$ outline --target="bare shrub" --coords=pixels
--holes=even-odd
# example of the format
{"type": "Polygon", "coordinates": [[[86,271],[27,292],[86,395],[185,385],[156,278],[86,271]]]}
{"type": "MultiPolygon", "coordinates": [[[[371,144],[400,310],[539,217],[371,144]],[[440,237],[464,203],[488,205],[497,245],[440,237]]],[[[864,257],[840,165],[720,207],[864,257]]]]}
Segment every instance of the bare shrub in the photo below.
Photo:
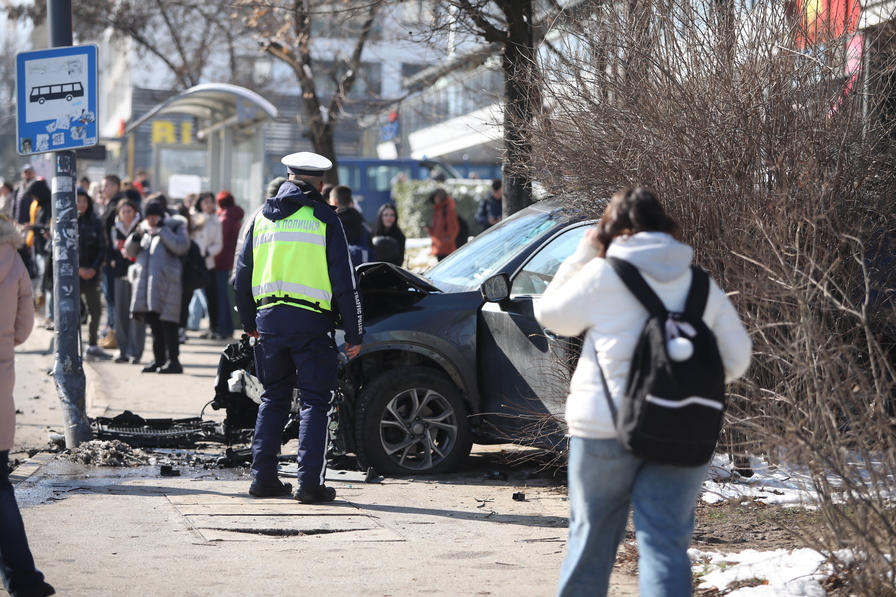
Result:
{"type": "Polygon", "coordinates": [[[864,32],[863,48],[844,36],[804,49],[805,32],[781,3],[756,3],[752,11],[735,4],[632,0],[615,6],[589,4],[590,10],[559,23],[546,38],[554,54],[543,65],[545,109],[532,132],[539,177],[573,208],[598,217],[611,193],[626,185],[653,187],[682,225],[685,240],[695,247],[697,263],[709,270],[736,303],[754,341],[754,363],[746,379],[731,387],[728,437],[744,439],[735,449],[808,467],[820,496],[827,528],[804,539],[828,553],[848,547],[856,557],[834,556],[836,565],[855,568],[850,577],[860,595],[891,595],[896,574],[896,535],[892,504],[896,458],[893,425],[894,356],[896,348],[889,279],[894,250],[896,187],[891,72],[894,65],[888,25],[864,32]]]}

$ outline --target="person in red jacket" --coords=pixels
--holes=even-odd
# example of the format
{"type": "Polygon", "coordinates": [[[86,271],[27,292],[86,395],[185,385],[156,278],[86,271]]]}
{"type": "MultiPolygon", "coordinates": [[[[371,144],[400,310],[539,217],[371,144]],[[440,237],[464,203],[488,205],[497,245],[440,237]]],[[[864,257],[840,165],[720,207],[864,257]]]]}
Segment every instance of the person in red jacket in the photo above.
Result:
{"type": "Polygon", "coordinates": [[[456,211],[456,206],[454,201],[443,188],[439,188],[434,191],[429,200],[433,205],[433,214],[432,225],[424,227],[432,241],[431,253],[440,261],[457,249],[456,238],[460,229],[456,211]]]}
{"type": "Polygon", "coordinates": [[[217,212],[221,227],[223,244],[221,250],[215,257],[214,277],[216,281],[207,289],[210,326],[210,339],[221,339],[232,338],[234,331],[233,311],[231,302],[229,278],[233,267],[237,242],[239,237],[239,232],[244,215],[244,210],[236,204],[233,196],[229,191],[223,190],[217,194],[216,199],[219,208],[217,212]]]}

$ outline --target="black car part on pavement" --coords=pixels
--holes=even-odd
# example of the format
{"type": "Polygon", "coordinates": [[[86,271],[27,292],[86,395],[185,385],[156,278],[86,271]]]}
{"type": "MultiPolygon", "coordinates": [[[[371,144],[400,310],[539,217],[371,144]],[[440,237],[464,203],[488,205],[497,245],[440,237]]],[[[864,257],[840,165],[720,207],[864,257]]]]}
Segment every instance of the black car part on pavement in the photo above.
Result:
{"type": "Polygon", "coordinates": [[[201,442],[213,441],[219,434],[216,422],[204,421],[199,417],[180,419],[146,419],[128,411],[114,417],[99,417],[90,421],[94,437],[99,440],[118,440],[135,447],[151,447],[158,448],[189,447],[201,442]]]}

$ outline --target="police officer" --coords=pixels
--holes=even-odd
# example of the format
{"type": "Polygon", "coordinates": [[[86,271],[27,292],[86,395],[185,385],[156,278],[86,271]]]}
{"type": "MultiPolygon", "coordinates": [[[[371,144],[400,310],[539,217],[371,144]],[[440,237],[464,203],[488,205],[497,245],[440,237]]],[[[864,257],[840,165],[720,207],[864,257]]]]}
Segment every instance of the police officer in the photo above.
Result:
{"type": "Polygon", "coordinates": [[[299,152],[282,158],[290,174],[274,198],[268,199],[250,227],[238,260],[234,284],[237,308],[245,332],[258,340],[255,350],[256,373],[264,387],[254,432],[251,495],[261,497],[289,495],[292,486],[277,479],[277,458],[295,387],[302,391],[298,455],[298,488],[294,498],[306,504],[335,500],[336,490],[324,485],[329,417],[337,384],[337,352],[334,339],[334,327],[340,321],[345,332],[347,357],[352,358],[359,353],[363,334],[362,306],[344,232],[337,215],[321,196],[322,174],[333,166],[327,158],[313,153],[299,152]]]}

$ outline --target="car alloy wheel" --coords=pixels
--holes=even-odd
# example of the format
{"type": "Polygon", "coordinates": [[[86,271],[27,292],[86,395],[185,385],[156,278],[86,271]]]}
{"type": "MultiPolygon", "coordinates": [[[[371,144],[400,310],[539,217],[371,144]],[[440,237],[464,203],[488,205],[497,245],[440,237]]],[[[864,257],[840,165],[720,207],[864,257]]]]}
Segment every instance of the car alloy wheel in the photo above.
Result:
{"type": "Polygon", "coordinates": [[[359,431],[358,443],[359,457],[363,464],[374,467],[377,471],[386,474],[439,473],[454,470],[469,454],[472,442],[465,406],[456,387],[443,373],[424,367],[405,367],[388,371],[371,382],[361,393],[357,427],[359,431]]]}

